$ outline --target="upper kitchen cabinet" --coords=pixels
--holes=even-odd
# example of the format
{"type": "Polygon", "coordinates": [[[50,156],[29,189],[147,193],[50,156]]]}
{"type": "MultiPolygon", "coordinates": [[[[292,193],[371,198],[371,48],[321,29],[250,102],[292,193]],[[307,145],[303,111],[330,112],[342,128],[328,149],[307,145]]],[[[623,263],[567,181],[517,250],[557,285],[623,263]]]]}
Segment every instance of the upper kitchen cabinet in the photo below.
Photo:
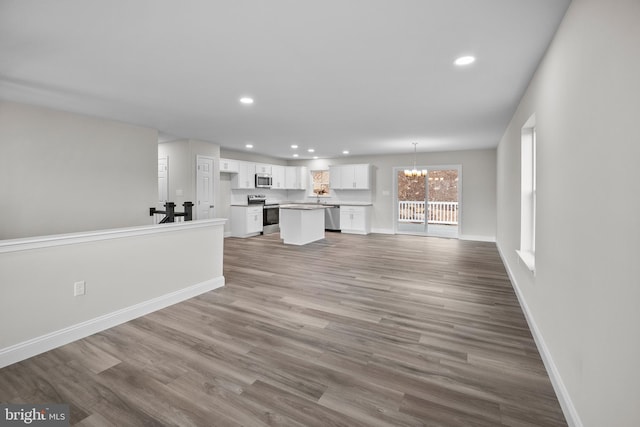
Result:
{"type": "Polygon", "coordinates": [[[330,166],[329,168],[330,186],[331,189],[342,189],[342,168],[345,166],[330,166]]]}
{"type": "Polygon", "coordinates": [[[220,161],[220,172],[223,173],[238,173],[239,171],[239,163],[237,160],[225,159],[221,158],[220,161]]]}
{"type": "Polygon", "coordinates": [[[272,174],[272,170],[273,166],[269,164],[265,164],[257,163],[255,165],[255,172],[253,173],[272,174]]]}
{"type": "Polygon", "coordinates": [[[275,165],[271,165],[272,184],[271,189],[287,189],[285,175],[285,166],[275,165]]]}
{"type": "Polygon", "coordinates": [[[238,164],[238,173],[233,176],[231,186],[232,189],[254,189],[255,187],[256,163],[242,162],[241,160],[238,164]]]}
{"type": "Polygon", "coordinates": [[[342,165],[330,166],[330,186],[332,189],[343,190],[367,190],[371,189],[371,164],[355,164],[353,165],[342,165]]]}
{"type": "Polygon", "coordinates": [[[285,168],[285,185],[286,189],[297,190],[302,190],[306,189],[307,171],[307,167],[287,166],[285,168]]]}

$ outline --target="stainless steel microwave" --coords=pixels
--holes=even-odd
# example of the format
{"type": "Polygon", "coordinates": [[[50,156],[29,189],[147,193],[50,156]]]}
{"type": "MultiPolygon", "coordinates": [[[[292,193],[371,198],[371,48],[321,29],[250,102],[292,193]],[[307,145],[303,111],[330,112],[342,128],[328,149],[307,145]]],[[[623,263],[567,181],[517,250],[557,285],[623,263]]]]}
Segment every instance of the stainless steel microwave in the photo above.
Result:
{"type": "Polygon", "coordinates": [[[257,173],[255,176],[255,187],[258,188],[271,188],[272,184],[272,177],[270,174],[262,173],[257,173]]]}

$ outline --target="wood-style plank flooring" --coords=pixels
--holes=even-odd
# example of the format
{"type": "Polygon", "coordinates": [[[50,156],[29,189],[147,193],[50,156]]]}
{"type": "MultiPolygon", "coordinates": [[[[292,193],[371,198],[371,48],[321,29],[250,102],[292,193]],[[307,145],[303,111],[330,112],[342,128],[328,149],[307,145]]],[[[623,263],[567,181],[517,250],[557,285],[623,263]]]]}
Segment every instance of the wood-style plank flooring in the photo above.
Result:
{"type": "Polygon", "coordinates": [[[375,234],[362,236],[328,233],[324,240],[302,247],[284,246],[276,234],[246,239],[226,238],[224,267],[227,286],[0,370],[0,401],[17,403],[70,403],[72,425],[85,426],[238,426],[554,426],[566,425],[555,395],[494,244],[412,236],[375,234]]]}

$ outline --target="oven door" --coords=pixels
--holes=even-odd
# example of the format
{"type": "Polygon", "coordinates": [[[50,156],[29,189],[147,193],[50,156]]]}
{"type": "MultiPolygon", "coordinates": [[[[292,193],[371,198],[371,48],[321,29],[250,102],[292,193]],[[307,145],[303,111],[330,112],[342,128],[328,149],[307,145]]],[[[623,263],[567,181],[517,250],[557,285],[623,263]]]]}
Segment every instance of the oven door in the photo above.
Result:
{"type": "Polygon", "coordinates": [[[278,232],[280,230],[279,225],[279,205],[268,205],[264,206],[263,213],[263,234],[278,232]]]}

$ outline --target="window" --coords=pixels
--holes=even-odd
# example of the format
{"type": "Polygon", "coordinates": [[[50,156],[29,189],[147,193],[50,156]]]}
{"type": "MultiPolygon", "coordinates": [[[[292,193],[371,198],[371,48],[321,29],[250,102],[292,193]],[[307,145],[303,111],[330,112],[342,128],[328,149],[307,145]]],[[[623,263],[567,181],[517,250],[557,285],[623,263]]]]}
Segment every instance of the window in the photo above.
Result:
{"type": "Polygon", "coordinates": [[[535,272],[535,237],[536,215],[536,132],[535,115],[531,116],[522,129],[521,136],[521,225],[520,248],[518,254],[527,267],[533,272],[535,272]]]}
{"type": "Polygon", "coordinates": [[[311,173],[313,185],[313,194],[317,196],[329,196],[330,192],[330,174],[329,170],[312,170],[311,173]]]}

